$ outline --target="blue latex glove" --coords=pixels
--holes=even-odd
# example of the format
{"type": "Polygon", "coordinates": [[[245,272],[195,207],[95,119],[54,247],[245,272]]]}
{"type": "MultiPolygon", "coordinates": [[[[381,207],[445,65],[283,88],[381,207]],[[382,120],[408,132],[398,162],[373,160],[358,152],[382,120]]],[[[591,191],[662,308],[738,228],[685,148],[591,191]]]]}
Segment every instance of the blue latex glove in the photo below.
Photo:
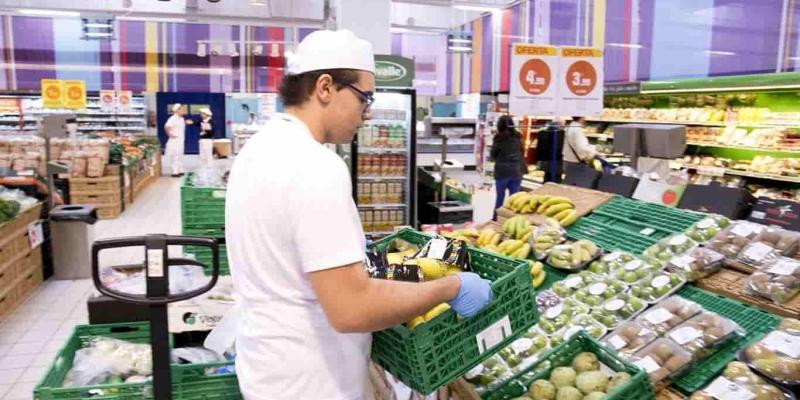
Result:
{"type": "Polygon", "coordinates": [[[490,285],[491,281],[482,278],[478,275],[474,273],[464,272],[456,275],[461,281],[460,287],[457,296],[447,303],[460,315],[464,317],[471,317],[476,314],[491,302],[493,295],[490,285]]]}

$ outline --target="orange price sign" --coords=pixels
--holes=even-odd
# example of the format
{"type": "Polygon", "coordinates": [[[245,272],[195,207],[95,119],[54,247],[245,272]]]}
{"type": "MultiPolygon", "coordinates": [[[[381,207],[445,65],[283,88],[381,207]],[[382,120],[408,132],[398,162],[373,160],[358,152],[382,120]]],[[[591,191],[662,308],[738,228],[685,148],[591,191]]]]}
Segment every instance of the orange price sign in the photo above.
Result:
{"type": "Polygon", "coordinates": [[[597,73],[593,65],[588,62],[583,60],[580,60],[573,63],[569,66],[565,75],[566,81],[566,85],[573,94],[579,96],[585,96],[593,91],[597,83],[597,73]]]}
{"type": "Polygon", "coordinates": [[[65,95],[64,105],[66,108],[77,109],[82,109],[86,107],[86,92],[85,81],[73,80],[67,80],[69,81],[64,81],[65,95]]]}
{"type": "Polygon", "coordinates": [[[523,64],[519,73],[519,82],[524,91],[533,95],[539,95],[545,92],[550,85],[552,77],[550,69],[546,63],[540,59],[530,59],[523,64]]]}
{"type": "Polygon", "coordinates": [[[41,82],[41,92],[44,108],[59,108],[63,107],[64,101],[64,84],[62,80],[42,79],[41,82]]]}

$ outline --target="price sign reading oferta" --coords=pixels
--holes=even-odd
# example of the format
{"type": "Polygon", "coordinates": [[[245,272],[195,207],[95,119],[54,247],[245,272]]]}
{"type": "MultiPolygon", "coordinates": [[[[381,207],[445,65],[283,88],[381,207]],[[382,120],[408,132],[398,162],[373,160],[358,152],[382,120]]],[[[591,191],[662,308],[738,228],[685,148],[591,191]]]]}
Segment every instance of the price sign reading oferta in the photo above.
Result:
{"type": "Polygon", "coordinates": [[[592,48],[574,47],[560,47],[560,72],[558,77],[559,87],[559,105],[558,110],[561,115],[581,116],[600,116],[603,108],[603,56],[601,50],[592,48]]]}
{"type": "Polygon", "coordinates": [[[558,86],[554,80],[557,76],[559,64],[557,47],[525,44],[514,44],[512,50],[511,71],[510,75],[511,79],[509,98],[509,110],[511,114],[522,115],[556,115],[558,99],[557,93],[558,86]]]}

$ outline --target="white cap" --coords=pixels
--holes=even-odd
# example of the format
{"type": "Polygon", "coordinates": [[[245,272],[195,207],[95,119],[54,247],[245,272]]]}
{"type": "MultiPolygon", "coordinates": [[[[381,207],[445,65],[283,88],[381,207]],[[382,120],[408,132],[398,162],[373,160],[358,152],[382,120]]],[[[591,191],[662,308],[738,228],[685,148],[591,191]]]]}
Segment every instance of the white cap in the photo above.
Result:
{"type": "Polygon", "coordinates": [[[361,70],[374,73],[375,69],[373,49],[371,44],[365,40],[359,38],[352,32],[348,30],[331,31],[327,30],[319,30],[311,33],[298,45],[295,52],[287,58],[287,74],[295,75],[307,72],[328,69],[350,69],[361,70]]]}
{"type": "Polygon", "coordinates": [[[201,114],[205,114],[209,116],[213,116],[212,112],[207,108],[202,108],[200,111],[201,114]]]}
{"type": "Polygon", "coordinates": [[[183,105],[179,103],[175,103],[172,107],[171,109],[173,113],[178,111],[182,106],[183,105]]]}

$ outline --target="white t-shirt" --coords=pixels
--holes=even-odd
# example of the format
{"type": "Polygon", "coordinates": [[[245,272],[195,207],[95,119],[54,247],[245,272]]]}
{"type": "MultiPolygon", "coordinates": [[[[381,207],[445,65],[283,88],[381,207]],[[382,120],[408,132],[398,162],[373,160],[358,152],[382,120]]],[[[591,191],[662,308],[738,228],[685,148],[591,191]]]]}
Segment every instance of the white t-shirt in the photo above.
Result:
{"type": "Polygon", "coordinates": [[[184,118],[178,115],[174,114],[170,116],[165,124],[165,129],[170,128],[172,129],[172,135],[175,137],[171,137],[167,132],[167,138],[172,139],[183,140],[185,136],[185,128],[186,124],[184,118]]]}
{"type": "Polygon", "coordinates": [[[292,400],[309,399],[322,400],[367,399],[368,366],[371,338],[370,334],[340,334],[330,325],[312,288],[307,274],[364,260],[365,241],[357,210],[352,197],[352,186],[348,169],[340,157],[313,139],[306,125],[288,114],[281,114],[261,128],[248,142],[235,160],[229,178],[226,201],[226,243],[237,300],[242,308],[242,322],[236,339],[237,371],[241,389],[246,399],[292,400]]]}

